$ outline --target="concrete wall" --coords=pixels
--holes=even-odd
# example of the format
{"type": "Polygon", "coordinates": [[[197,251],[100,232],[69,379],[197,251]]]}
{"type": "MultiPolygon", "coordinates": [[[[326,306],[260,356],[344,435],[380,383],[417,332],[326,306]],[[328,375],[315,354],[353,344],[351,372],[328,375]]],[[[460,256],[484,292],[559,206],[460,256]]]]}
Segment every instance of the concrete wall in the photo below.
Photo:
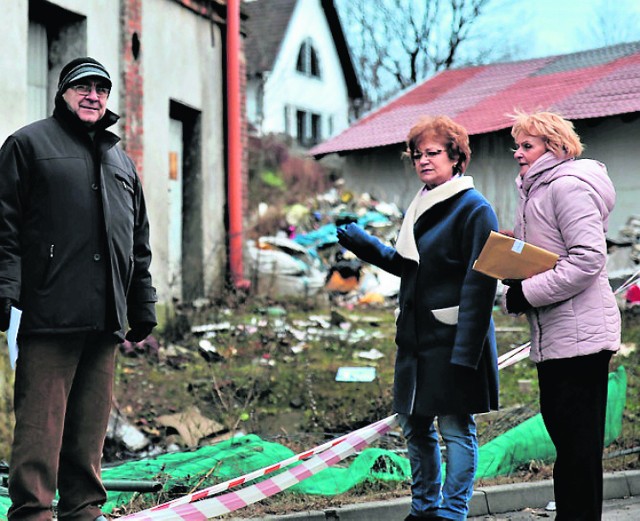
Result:
{"type": "MultiPolygon", "coordinates": [[[[640,135],[640,119],[616,116],[599,120],[575,121],[576,129],[585,145],[585,151],[582,157],[596,159],[606,164],[617,193],[616,206],[610,218],[608,236],[613,238],[631,215],[640,215],[640,176],[638,172],[638,139],[640,135]]],[[[476,187],[490,200],[496,210],[501,228],[512,229],[517,200],[517,195],[514,182],[518,171],[512,153],[513,142],[508,129],[494,133],[471,137],[472,158],[466,174],[473,176],[476,187]]],[[[380,149],[359,151],[346,155],[343,161],[346,186],[357,192],[368,192],[383,200],[396,203],[402,210],[406,208],[420,186],[410,161],[400,159],[404,145],[380,149]]]]}
{"type": "MultiPolygon", "coordinates": [[[[168,230],[168,147],[170,104],[183,106],[196,116],[199,138],[198,158],[189,158],[199,169],[194,178],[198,185],[192,192],[200,194],[198,207],[185,209],[197,212],[201,235],[188,250],[196,255],[202,273],[196,274],[202,279],[200,291],[207,295],[215,292],[222,286],[226,260],[224,213],[226,204],[223,117],[224,78],[222,71],[222,58],[225,46],[219,26],[174,0],[50,0],[50,4],[64,9],[80,21],[77,25],[83,28],[52,51],[65,60],[50,69],[48,90],[53,98],[60,69],[69,58],[88,54],[103,63],[111,73],[113,87],[108,107],[126,118],[128,109],[123,91],[124,80],[130,72],[123,58],[126,52],[120,45],[130,43],[125,17],[121,18],[122,11],[141,9],[141,25],[137,27],[141,44],[136,66],[143,82],[141,107],[137,108],[140,120],[133,129],[126,129],[130,136],[141,137],[141,154],[131,151],[142,175],[151,227],[151,241],[153,253],[152,271],[161,301],[169,301],[171,297],[167,276],[168,230]]],[[[27,67],[29,11],[29,0],[0,0],[1,25],[0,44],[0,143],[16,129],[27,124],[27,67]]],[[[112,130],[126,139],[124,123],[122,119],[112,130]]]]}
{"type": "MultiPolygon", "coordinates": [[[[13,131],[29,123],[27,116],[27,73],[29,6],[29,0],[0,0],[2,27],[0,36],[0,78],[0,141],[4,141],[13,131]]],[[[80,0],[59,0],[53,3],[86,19],[87,37],[84,42],[73,42],[78,52],[90,55],[103,63],[111,73],[114,91],[119,89],[118,65],[119,61],[119,2],[104,2],[80,0]]],[[[59,72],[64,63],[54,65],[51,71],[50,79],[56,78],[51,83],[49,91],[53,97],[59,72]]],[[[119,108],[118,97],[111,97],[109,103],[109,108],[117,112],[119,108]]],[[[64,53],[64,49],[59,49],[57,53],[64,53]]]]}
{"type": "Polygon", "coordinates": [[[224,214],[226,197],[225,186],[223,119],[223,99],[222,54],[224,47],[220,30],[209,21],[172,1],[143,0],[142,67],[144,82],[144,161],[145,191],[148,201],[152,226],[154,261],[156,268],[154,276],[159,287],[168,288],[167,271],[161,268],[166,265],[169,245],[167,233],[169,225],[166,211],[169,173],[168,145],[170,99],[201,114],[201,177],[197,180],[201,185],[202,205],[201,209],[202,243],[200,247],[204,268],[205,294],[215,291],[222,283],[225,254],[225,237],[224,214]]]}
{"type": "Polygon", "coordinates": [[[27,98],[26,94],[27,76],[27,47],[23,44],[27,41],[28,21],[28,3],[24,1],[19,2],[8,0],[0,0],[0,10],[2,14],[2,25],[3,29],[0,33],[0,49],[4,49],[0,56],[0,141],[4,141],[11,132],[27,123],[27,98]]]}
{"type": "MultiPolygon", "coordinates": [[[[284,113],[286,104],[294,108],[322,115],[322,139],[329,137],[329,130],[327,126],[328,117],[333,116],[333,135],[345,129],[348,125],[349,106],[347,89],[341,65],[327,21],[319,0],[305,0],[297,2],[273,69],[268,76],[264,89],[264,112],[261,130],[265,133],[280,133],[285,131],[284,113]],[[304,75],[295,69],[299,50],[302,43],[308,37],[318,54],[321,78],[315,78],[304,75]]],[[[295,112],[290,119],[290,134],[295,136],[295,112]]],[[[250,84],[247,92],[259,93],[257,87],[250,84]]],[[[255,122],[255,111],[256,101],[247,104],[254,111],[252,117],[255,122]]]]}

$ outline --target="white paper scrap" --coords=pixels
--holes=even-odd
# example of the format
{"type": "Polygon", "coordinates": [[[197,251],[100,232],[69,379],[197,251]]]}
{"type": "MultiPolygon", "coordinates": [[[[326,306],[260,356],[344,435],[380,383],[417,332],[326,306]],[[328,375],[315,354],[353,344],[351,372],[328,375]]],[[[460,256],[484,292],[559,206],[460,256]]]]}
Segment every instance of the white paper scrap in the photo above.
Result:
{"type": "Polygon", "coordinates": [[[11,368],[15,370],[16,363],[18,356],[18,349],[17,338],[22,312],[21,310],[11,306],[10,322],[7,334],[8,349],[11,368]]]}

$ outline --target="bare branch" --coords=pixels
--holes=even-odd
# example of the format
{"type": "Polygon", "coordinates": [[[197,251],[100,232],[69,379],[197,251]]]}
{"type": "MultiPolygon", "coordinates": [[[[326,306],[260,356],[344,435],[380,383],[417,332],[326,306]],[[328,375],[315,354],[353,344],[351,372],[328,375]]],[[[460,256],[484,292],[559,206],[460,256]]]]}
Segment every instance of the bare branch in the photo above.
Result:
{"type": "Polygon", "coordinates": [[[345,12],[344,19],[349,26],[352,46],[363,87],[370,101],[375,104],[441,70],[455,66],[460,46],[469,38],[470,30],[491,0],[343,0],[345,12]]]}

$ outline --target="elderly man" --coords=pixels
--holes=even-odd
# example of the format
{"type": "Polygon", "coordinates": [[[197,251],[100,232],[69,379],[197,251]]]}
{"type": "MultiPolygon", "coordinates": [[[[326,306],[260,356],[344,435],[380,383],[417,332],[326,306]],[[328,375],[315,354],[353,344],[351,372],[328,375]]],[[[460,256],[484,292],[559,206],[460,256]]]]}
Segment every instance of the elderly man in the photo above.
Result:
{"type": "Polygon", "coordinates": [[[102,451],[111,406],[115,352],[121,340],[142,341],[156,325],[155,304],[157,299],[149,271],[150,261],[149,228],[142,188],[133,163],[118,145],[119,138],[107,129],[119,118],[106,108],[112,84],[108,71],[95,59],[84,57],[72,60],[61,70],[53,115],[19,129],[7,139],[0,150],[0,330],[7,330],[12,305],[23,310],[18,339],[19,353],[16,366],[14,407],[16,420],[9,472],[10,520],[48,521],[53,518],[52,503],[57,489],[59,493],[57,516],[60,521],[91,521],[104,518],[100,509],[107,496],[100,478],[102,451]]]}

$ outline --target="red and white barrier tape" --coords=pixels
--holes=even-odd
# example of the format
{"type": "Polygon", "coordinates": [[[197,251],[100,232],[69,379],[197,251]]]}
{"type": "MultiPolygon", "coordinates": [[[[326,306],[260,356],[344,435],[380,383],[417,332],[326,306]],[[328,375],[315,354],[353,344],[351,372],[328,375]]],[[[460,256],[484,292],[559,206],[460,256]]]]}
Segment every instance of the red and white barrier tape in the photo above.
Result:
{"type": "Polygon", "coordinates": [[[498,357],[498,369],[500,370],[507,367],[512,365],[528,357],[529,356],[531,343],[529,341],[509,351],[498,357]]]}
{"type": "MultiPolygon", "coordinates": [[[[324,450],[314,449],[318,452],[308,460],[271,478],[236,492],[232,492],[216,497],[210,497],[214,488],[223,486],[229,488],[268,473],[269,467],[216,486],[122,518],[128,521],[152,521],[171,520],[200,521],[231,512],[276,494],[329,467],[351,455],[379,438],[397,425],[397,415],[392,415],[382,420],[323,445],[324,450]],[[257,475],[249,478],[253,474],[257,475]]],[[[278,468],[286,466],[284,462],[280,462],[278,468]]],[[[285,461],[293,462],[293,458],[285,461]]]]}
{"type": "Polygon", "coordinates": [[[314,455],[319,453],[340,443],[350,436],[354,435],[359,435],[363,430],[370,429],[376,429],[378,425],[387,421],[389,419],[384,419],[357,430],[334,439],[328,442],[274,464],[244,475],[196,492],[192,494],[177,498],[171,501],[151,508],[151,512],[184,504],[203,499],[244,484],[259,477],[270,474],[287,466],[298,461],[306,460],[314,455]]]}

